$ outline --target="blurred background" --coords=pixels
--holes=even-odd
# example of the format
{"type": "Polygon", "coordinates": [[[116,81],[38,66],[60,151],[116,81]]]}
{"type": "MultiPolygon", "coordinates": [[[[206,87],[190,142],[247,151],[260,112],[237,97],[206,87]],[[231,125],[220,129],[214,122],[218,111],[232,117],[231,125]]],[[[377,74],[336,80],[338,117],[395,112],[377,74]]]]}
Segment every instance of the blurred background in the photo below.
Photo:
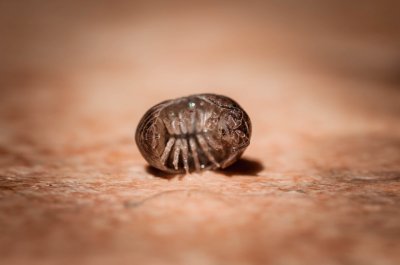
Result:
{"type": "Polygon", "coordinates": [[[90,263],[139,261],[146,264],[219,264],[228,260],[231,264],[314,264],[398,264],[399,258],[394,246],[399,243],[400,97],[400,3],[394,0],[372,1],[161,1],[0,1],[0,207],[0,251],[7,263],[53,264],[57,261],[90,263]],[[147,109],[162,100],[203,92],[223,94],[237,100],[253,119],[253,143],[246,152],[247,168],[235,168],[231,175],[244,175],[237,179],[213,173],[169,181],[155,177],[149,171],[134,144],[133,137],[137,123],[147,109]],[[139,212],[125,211],[126,202],[135,199],[141,200],[172,189],[199,190],[215,193],[196,195],[193,204],[176,205],[176,201],[187,200],[186,195],[173,195],[139,212]],[[299,190],[299,182],[305,181],[303,192],[318,196],[299,199],[294,203],[290,194],[279,194],[283,190],[299,190]],[[281,213],[298,229],[283,225],[278,217],[268,219],[275,210],[286,209],[290,212],[303,206],[304,212],[281,213]],[[245,204],[239,195],[251,191],[257,194],[268,192],[274,196],[251,199],[253,206],[245,204]],[[215,202],[222,191],[239,206],[230,208],[215,202]],[[317,191],[330,194],[331,205],[320,205],[317,191]],[[369,186],[357,191],[353,191],[365,179],[379,183],[379,188],[369,186]],[[288,242],[304,242],[306,236],[310,247],[299,250],[288,242]],[[265,218],[252,216],[241,220],[242,212],[269,214],[265,218]],[[234,243],[210,246],[208,242],[224,242],[223,237],[234,243]],[[369,205],[366,213],[357,212],[364,204],[369,205]],[[206,230],[210,220],[214,220],[214,230],[206,230]],[[328,187],[347,184],[342,190],[328,187]],[[182,223],[175,223],[175,216],[181,216],[182,223]],[[162,227],[159,218],[166,218],[167,222],[162,227]],[[330,209],[341,209],[334,215],[330,209]],[[301,223],[307,215],[309,222],[301,223]]]}

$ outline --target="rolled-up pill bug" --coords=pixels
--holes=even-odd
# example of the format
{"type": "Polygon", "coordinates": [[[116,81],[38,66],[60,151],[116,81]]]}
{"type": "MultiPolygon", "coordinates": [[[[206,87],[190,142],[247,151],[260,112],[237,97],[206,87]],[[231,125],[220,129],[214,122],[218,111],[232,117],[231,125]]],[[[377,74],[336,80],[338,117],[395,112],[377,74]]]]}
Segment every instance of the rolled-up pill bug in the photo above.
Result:
{"type": "Polygon", "coordinates": [[[188,173],[196,171],[224,168],[238,160],[250,142],[251,132],[251,124],[249,116],[235,101],[225,96],[212,94],[199,94],[165,101],[158,104],[147,111],[139,123],[136,132],[135,139],[140,152],[150,165],[167,173],[188,173]]]}

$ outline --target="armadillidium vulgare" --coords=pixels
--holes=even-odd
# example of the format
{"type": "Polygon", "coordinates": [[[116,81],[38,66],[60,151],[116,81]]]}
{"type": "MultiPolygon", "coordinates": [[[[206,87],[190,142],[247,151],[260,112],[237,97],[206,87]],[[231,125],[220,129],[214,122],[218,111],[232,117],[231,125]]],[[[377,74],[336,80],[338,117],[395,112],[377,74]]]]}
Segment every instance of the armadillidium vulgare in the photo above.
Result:
{"type": "Polygon", "coordinates": [[[235,101],[225,96],[210,94],[199,94],[161,102],[147,111],[141,120],[136,130],[135,140],[140,152],[150,165],[163,171],[171,173],[187,173],[209,169],[225,168],[238,160],[250,142],[251,132],[251,123],[248,115],[235,101]]]}

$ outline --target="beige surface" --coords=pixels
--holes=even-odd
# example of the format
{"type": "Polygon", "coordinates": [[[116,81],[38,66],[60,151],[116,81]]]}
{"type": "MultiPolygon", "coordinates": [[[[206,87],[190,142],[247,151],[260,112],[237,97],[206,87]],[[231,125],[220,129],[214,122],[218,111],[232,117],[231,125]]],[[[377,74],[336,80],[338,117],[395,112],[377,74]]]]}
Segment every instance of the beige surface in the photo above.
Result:
{"type": "Polygon", "coordinates": [[[376,5],[337,4],[333,1],[311,6],[309,1],[261,4],[178,4],[113,2],[57,3],[2,1],[0,9],[1,56],[0,75],[0,264],[7,264],[307,264],[400,264],[400,153],[399,26],[396,5],[389,1],[376,5]],[[133,136],[137,122],[147,109],[162,100],[202,92],[222,93],[235,99],[249,112],[254,128],[252,142],[240,163],[224,172],[211,172],[171,178],[148,168],[135,146],[133,136]]]}

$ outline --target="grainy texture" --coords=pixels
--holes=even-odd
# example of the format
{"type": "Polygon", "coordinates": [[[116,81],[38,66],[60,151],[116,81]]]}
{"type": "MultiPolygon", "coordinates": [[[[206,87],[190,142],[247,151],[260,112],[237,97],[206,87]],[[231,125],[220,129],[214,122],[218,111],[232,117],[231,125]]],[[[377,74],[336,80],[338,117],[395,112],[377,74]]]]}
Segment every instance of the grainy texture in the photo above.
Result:
{"type": "Polygon", "coordinates": [[[0,264],[255,264],[400,265],[400,117],[398,8],[390,1],[368,2],[363,5],[330,1],[310,6],[308,1],[260,4],[154,4],[95,1],[58,2],[54,1],[0,1],[1,62],[0,66],[0,264]],[[206,92],[223,94],[239,100],[252,119],[253,127],[252,145],[247,149],[244,159],[225,171],[171,178],[149,168],[134,144],[135,126],[148,107],[167,98],[206,92]]]}

